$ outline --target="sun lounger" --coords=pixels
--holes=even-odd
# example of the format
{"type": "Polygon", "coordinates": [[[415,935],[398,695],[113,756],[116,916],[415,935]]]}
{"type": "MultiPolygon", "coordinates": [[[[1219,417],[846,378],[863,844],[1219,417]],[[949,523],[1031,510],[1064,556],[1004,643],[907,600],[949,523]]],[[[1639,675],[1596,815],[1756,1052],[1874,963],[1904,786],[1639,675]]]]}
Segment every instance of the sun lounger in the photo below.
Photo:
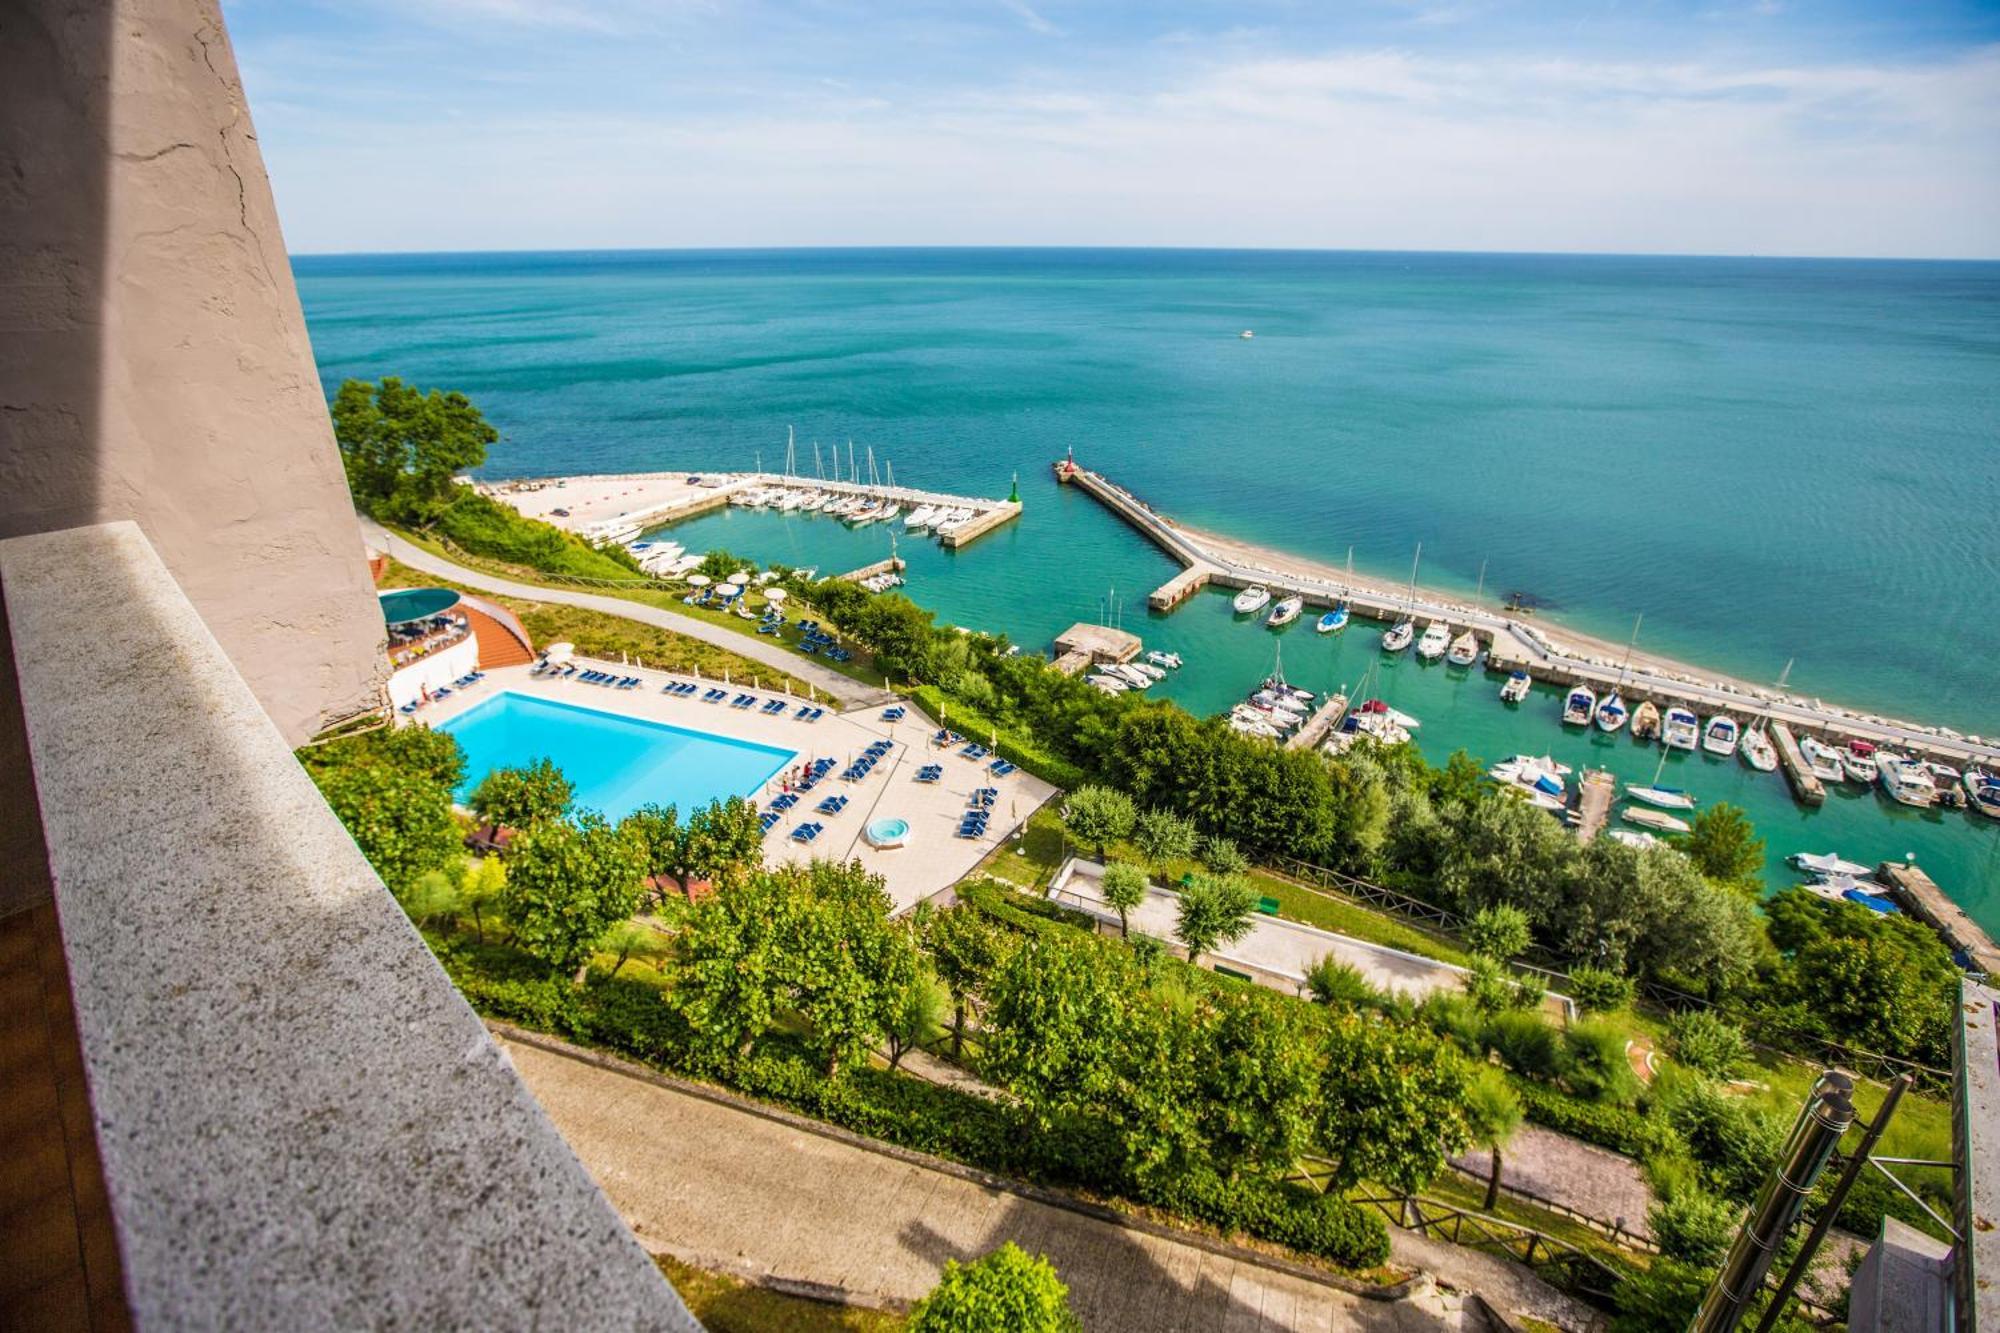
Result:
{"type": "Polygon", "coordinates": [[[402,706],[399,710],[402,714],[409,715],[414,713],[417,709],[419,705],[413,701],[402,706]]]}
{"type": "Polygon", "coordinates": [[[818,835],[821,830],[822,826],[816,823],[807,823],[800,826],[794,830],[791,836],[793,840],[805,844],[811,843],[818,835]]]}
{"type": "Polygon", "coordinates": [[[718,703],[728,697],[728,691],[720,688],[711,688],[704,696],[704,702],[713,703],[718,703]]]}
{"type": "Polygon", "coordinates": [[[759,816],[761,832],[768,833],[782,818],[782,812],[768,811],[759,816]]]}
{"type": "Polygon", "coordinates": [[[778,715],[786,712],[786,705],[784,701],[779,699],[773,699],[767,703],[761,711],[766,715],[778,715]]]}
{"type": "Polygon", "coordinates": [[[770,808],[781,812],[789,810],[798,803],[798,797],[792,793],[785,793],[773,800],[770,808]]]}
{"type": "Polygon", "coordinates": [[[900,706],[887,708],[881,715],[881,720],[893,722],[902,720],[906,715],[906,709],[900,706]]]}
{"type": "Polygon", "coordinates": [[[988,748],[975,742],[964,747],[961,753],[965,759],[976,761],[985,759],[991,752],[988,748]]]}
{"type": "Polygon", "coordinates": [[[818,812],[830,816],[837,815],[849,804],[850,798],[843,795],[835,795],[822,800],[817,807],[818,812]]]}
{"type": "Polygon", "coordinates": [[[1017,771],[1018,766],[1004,759],[996,759],[989,767],[990,773],[997,778],[1005,777],[1017,771]]]}

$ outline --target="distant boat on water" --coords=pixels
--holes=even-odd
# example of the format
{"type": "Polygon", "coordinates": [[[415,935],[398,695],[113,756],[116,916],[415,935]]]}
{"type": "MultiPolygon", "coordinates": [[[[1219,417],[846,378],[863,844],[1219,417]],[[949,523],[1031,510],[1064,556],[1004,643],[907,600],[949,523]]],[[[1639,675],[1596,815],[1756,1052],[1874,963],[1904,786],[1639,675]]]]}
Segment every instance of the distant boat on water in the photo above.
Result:
{"type": "Polygon", "coordinates": [[[1232,601],[1232,609],[1239,614],[1252,614],[1264,607],[1272,599],[1269,590],[1261,585],[1252,585],[1238,593],[1232,601]]]}
{"type": "Polygon", "coordinates": [[[1597,699],[1594,691],[1585,686],[1577,686],[1571,690],[1567,696],[1561,721],[1566,725],[1586,726],[1590,724],[1596,711],[1597,699]]]}
{"type": "Polygon", "coordinates": [[[1324,614],[1317,621],[1315,628],[1317,633],[1326,634],[1344,629],[1349,621],[1349,610],[1344,602],[1324,614]]]}
{"type": "Polygon", "coordinates": [[[1611,695],[1602,701],[1596,709],[1595,719],[1598,729],[1608,734],[1615,733],[1623,727],[1629,719],[1629,712],[1621,696],[1614,691],[1611,695]]]}

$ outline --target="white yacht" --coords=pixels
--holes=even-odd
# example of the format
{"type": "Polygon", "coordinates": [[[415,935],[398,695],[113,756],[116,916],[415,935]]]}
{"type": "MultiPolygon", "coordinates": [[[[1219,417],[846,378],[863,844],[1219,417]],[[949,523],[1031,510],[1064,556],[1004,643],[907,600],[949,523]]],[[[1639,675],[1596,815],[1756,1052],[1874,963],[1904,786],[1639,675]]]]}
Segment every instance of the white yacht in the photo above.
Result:
{"type": "Polygon", "coordinates": [[[1479,649],[1477,635],[1470,628],[1453,640],[1447,653],[1448,664],[1459,666],[1470,666],[1477,660],[1479,649]]]}
{"type": "Polygon", "coordinates": [[[1381,640],[1381,648],[1387,652],[1398,653],[1409,647],[1415,637],[1416,631],[1412,621],[1405,620],[1396,624],[1384,633],[1381,640]]]}
{"type": "Polygon", "coordinates": [[[1626,808],[1620,816],[1625,820],[1660,832],[1686,833],[1690,831],[1690,825],[1685,821],[1659,810],[1642,808],[1626,808]]]}
{"type": "Polygon", "coordinates": [[[1743,733],[1739,752],[1745,763],[1758,772],[1772,772],[1778,767],[1778,757],[1774,746],[1762,728],[1753,726],[1743,733]]]}
{"type": "Polygon", "coordinates": [[[1688,810],[1695,806],[1696,798],[1681,789],[1650,785],[1646,786],[1628,785],[1625,790],[1629,798],[1658,808],[1688,810]]]}
{"type": "Polygon", "coordinates": [[[1660,738],[1664,747],[1692,751],[1697,748],[1699,736],[1699,719],[1690,709],[1676,705],[1666,709],[1660,738]]]}
{"type": "Polygon", "coordinates": [[[875,521],[886,522],[892,521],[901,515],[902,511],[900,506],[893,502],[889,502],[886,507],[878,512],[875,516],[875,521]]]}
{"type": "Polygon", "coordinates": [[[1271,599],[1270,591],[1261,585],[1253,585],[1244,589],[1236,595],[1232,602],[1232,610],[1239,614],[1251,614],[1263,608],[1271,599]]]}
{"type": "Polygon", "coordinates": [[[1433,661],[1442,657],[1449,648],[1451,637],[1449,627],[1442,621],[1433,621],[1425,630],[1417,644],[1417,654],[1422,660],[1433,661]]]}
{"type": "Polygon", "coordinates": [[[1131,688],[1129,682],[1118,677],[1098,672],[1085,677],[1086,683],[1106,692],[1116,694],[1123,693],[1131,688]]]}
{"type": "Polygon", "coordinates": [[[1146,653],[1146,660],[1157,666],[1177,669],[1183,665],[1183,660],[1179,654],[1153,650],[1146,653]]]}
{"type": "Polygon", "coordinates": [[[1615,691],[1598,704],[1595,715],[1595,721],[1599,730],[1608,734],[1615,733],[1625,726],[1630,715],[1621,695],[1615,691]]]}
{"type": "Polygon", "coordinates": [[[920,530],[928,526],[934,519],[936,515],[936,507],[932,505],[923,505],[913,511],[905,517],[905,525],[907,530],[920,530]]]}
{"type": "Polygon", "coordinates": [[[1272,628],[1279,628],[1289,624],[1298,618],[1304,606],[1303,599],[1295,595],[1285,597],[1274,606],[1267,620],[1267,625],[1272,628]]]}
{"type": "Polygon", "coordinates": [[[1500,697],[1503,702],[1509,704],[1518,704],[1528,696],[1532,687],[1532,677],[1524,670],[1514,670],[1500,692],[1500,697]]]}
{"type": "Polygon", "coordinates": [[[1823,782],[1839,782],[1845,780],[1845,772],[1839,751],[1814,736],[1807,735],[1800,738],[1799,745],[1802,756],[1813,775],[1823,782]]]}
{"type": "Polygon", "coordinates": [[[1869,742],[1856,740],[1838,750],[1842,770],[1847,780],[1866,786],[1873,785],[1879,775],[1875,747],[1869,742]]]}
{"type": "Polygon", "coordinates": [[[1991,818],[2000,819],[2000,776],[1975,766],[1969,766],[1963,772],[1961,782],[1971,806],[1980,813],[1991,818]]]}
{"type": "Polygon", "coordinates": [[[1571,689],[1567,696],[1561,720],[1564,725],[1586,726],[1591,723],[1596,711],[1597,698],[1593,690],[1586,686],[1578,686],[1571,689]]]}
{"type": "Polygon", "coordinates": [[[1709,720],[1703,737],[1702,748],[1711,753],[1726,758],[1736,753],[1740,738],[1740,727],[1734,719],[1725,714],[1718,714],[1709,720]]]}
{"type": "Polygon", "coordinates": [[[1891,797],[1900,803],[1917,808],[1928,808],[1937,803],[1938,791],[1935,780],[1928,766],[1920,761],[1889,754],[1881,754],[1877,764],[1881,784],[1891,797]]]}
{"type": "Polygon", "coordinates": [[[1799,853],[1787,858],[1796,868],[1816,875],[1829,876],[1841,875],[1851,877],[1870,875],[1872,868],[1866,865],[1846,860],[1833,853],[1823,854],[1799,853]]]}

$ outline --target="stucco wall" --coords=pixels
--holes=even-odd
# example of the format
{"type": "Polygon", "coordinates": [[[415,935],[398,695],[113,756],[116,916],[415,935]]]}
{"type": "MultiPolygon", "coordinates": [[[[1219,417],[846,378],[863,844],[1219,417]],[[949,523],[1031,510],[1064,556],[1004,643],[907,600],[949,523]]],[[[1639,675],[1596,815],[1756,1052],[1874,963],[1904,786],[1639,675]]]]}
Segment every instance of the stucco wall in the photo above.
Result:
{"type": "Polygon", "coordinates": [[[376,701],[387,670],[383,633],[256,139],[218,7],[204,0],[12,0],[0,9],[0,458],[0,537],[129,518],[138,522],[285,737],[293,742],[376,701]]]}

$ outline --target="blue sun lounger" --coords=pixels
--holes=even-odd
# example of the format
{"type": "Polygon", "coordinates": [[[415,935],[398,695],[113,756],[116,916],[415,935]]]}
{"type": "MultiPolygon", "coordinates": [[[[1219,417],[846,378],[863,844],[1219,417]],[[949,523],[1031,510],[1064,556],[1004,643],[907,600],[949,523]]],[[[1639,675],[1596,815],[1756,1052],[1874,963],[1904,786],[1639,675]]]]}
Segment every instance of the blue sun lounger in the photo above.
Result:
{"type": "Polygon", "coordinates": [[[793,793],[785,793],[774,799],[771,804],[770,809],[781,812],[788,811],[798,803],[798,796],[793,793]]]}
{"type": "Polygon", "coordinates": [[[819,834],[824,826],[817,823],[809,823],[801,825],[792,832],[792,840],[805,844],[810,844],[819,834]]]}
{"type": "Polygon", "coordinates": [[[782,818],[782,812],[774,811],[767,811],[759,816],[760,828],[761,832],[768,833],[782,818]]]}
{"type": "Polygon", "coordinates": [[[830,816],[838,815],[850,803],[850,798],[844,795],[834,795],[822,800],[816,808],[818,812],[830,816]]]}
{"type": "Polygon", "coordinates": [[[764,715],[772,716],[784,713],[787,709],[784,701],[780,699],[772,699],[760,710],[764,715]]]}

